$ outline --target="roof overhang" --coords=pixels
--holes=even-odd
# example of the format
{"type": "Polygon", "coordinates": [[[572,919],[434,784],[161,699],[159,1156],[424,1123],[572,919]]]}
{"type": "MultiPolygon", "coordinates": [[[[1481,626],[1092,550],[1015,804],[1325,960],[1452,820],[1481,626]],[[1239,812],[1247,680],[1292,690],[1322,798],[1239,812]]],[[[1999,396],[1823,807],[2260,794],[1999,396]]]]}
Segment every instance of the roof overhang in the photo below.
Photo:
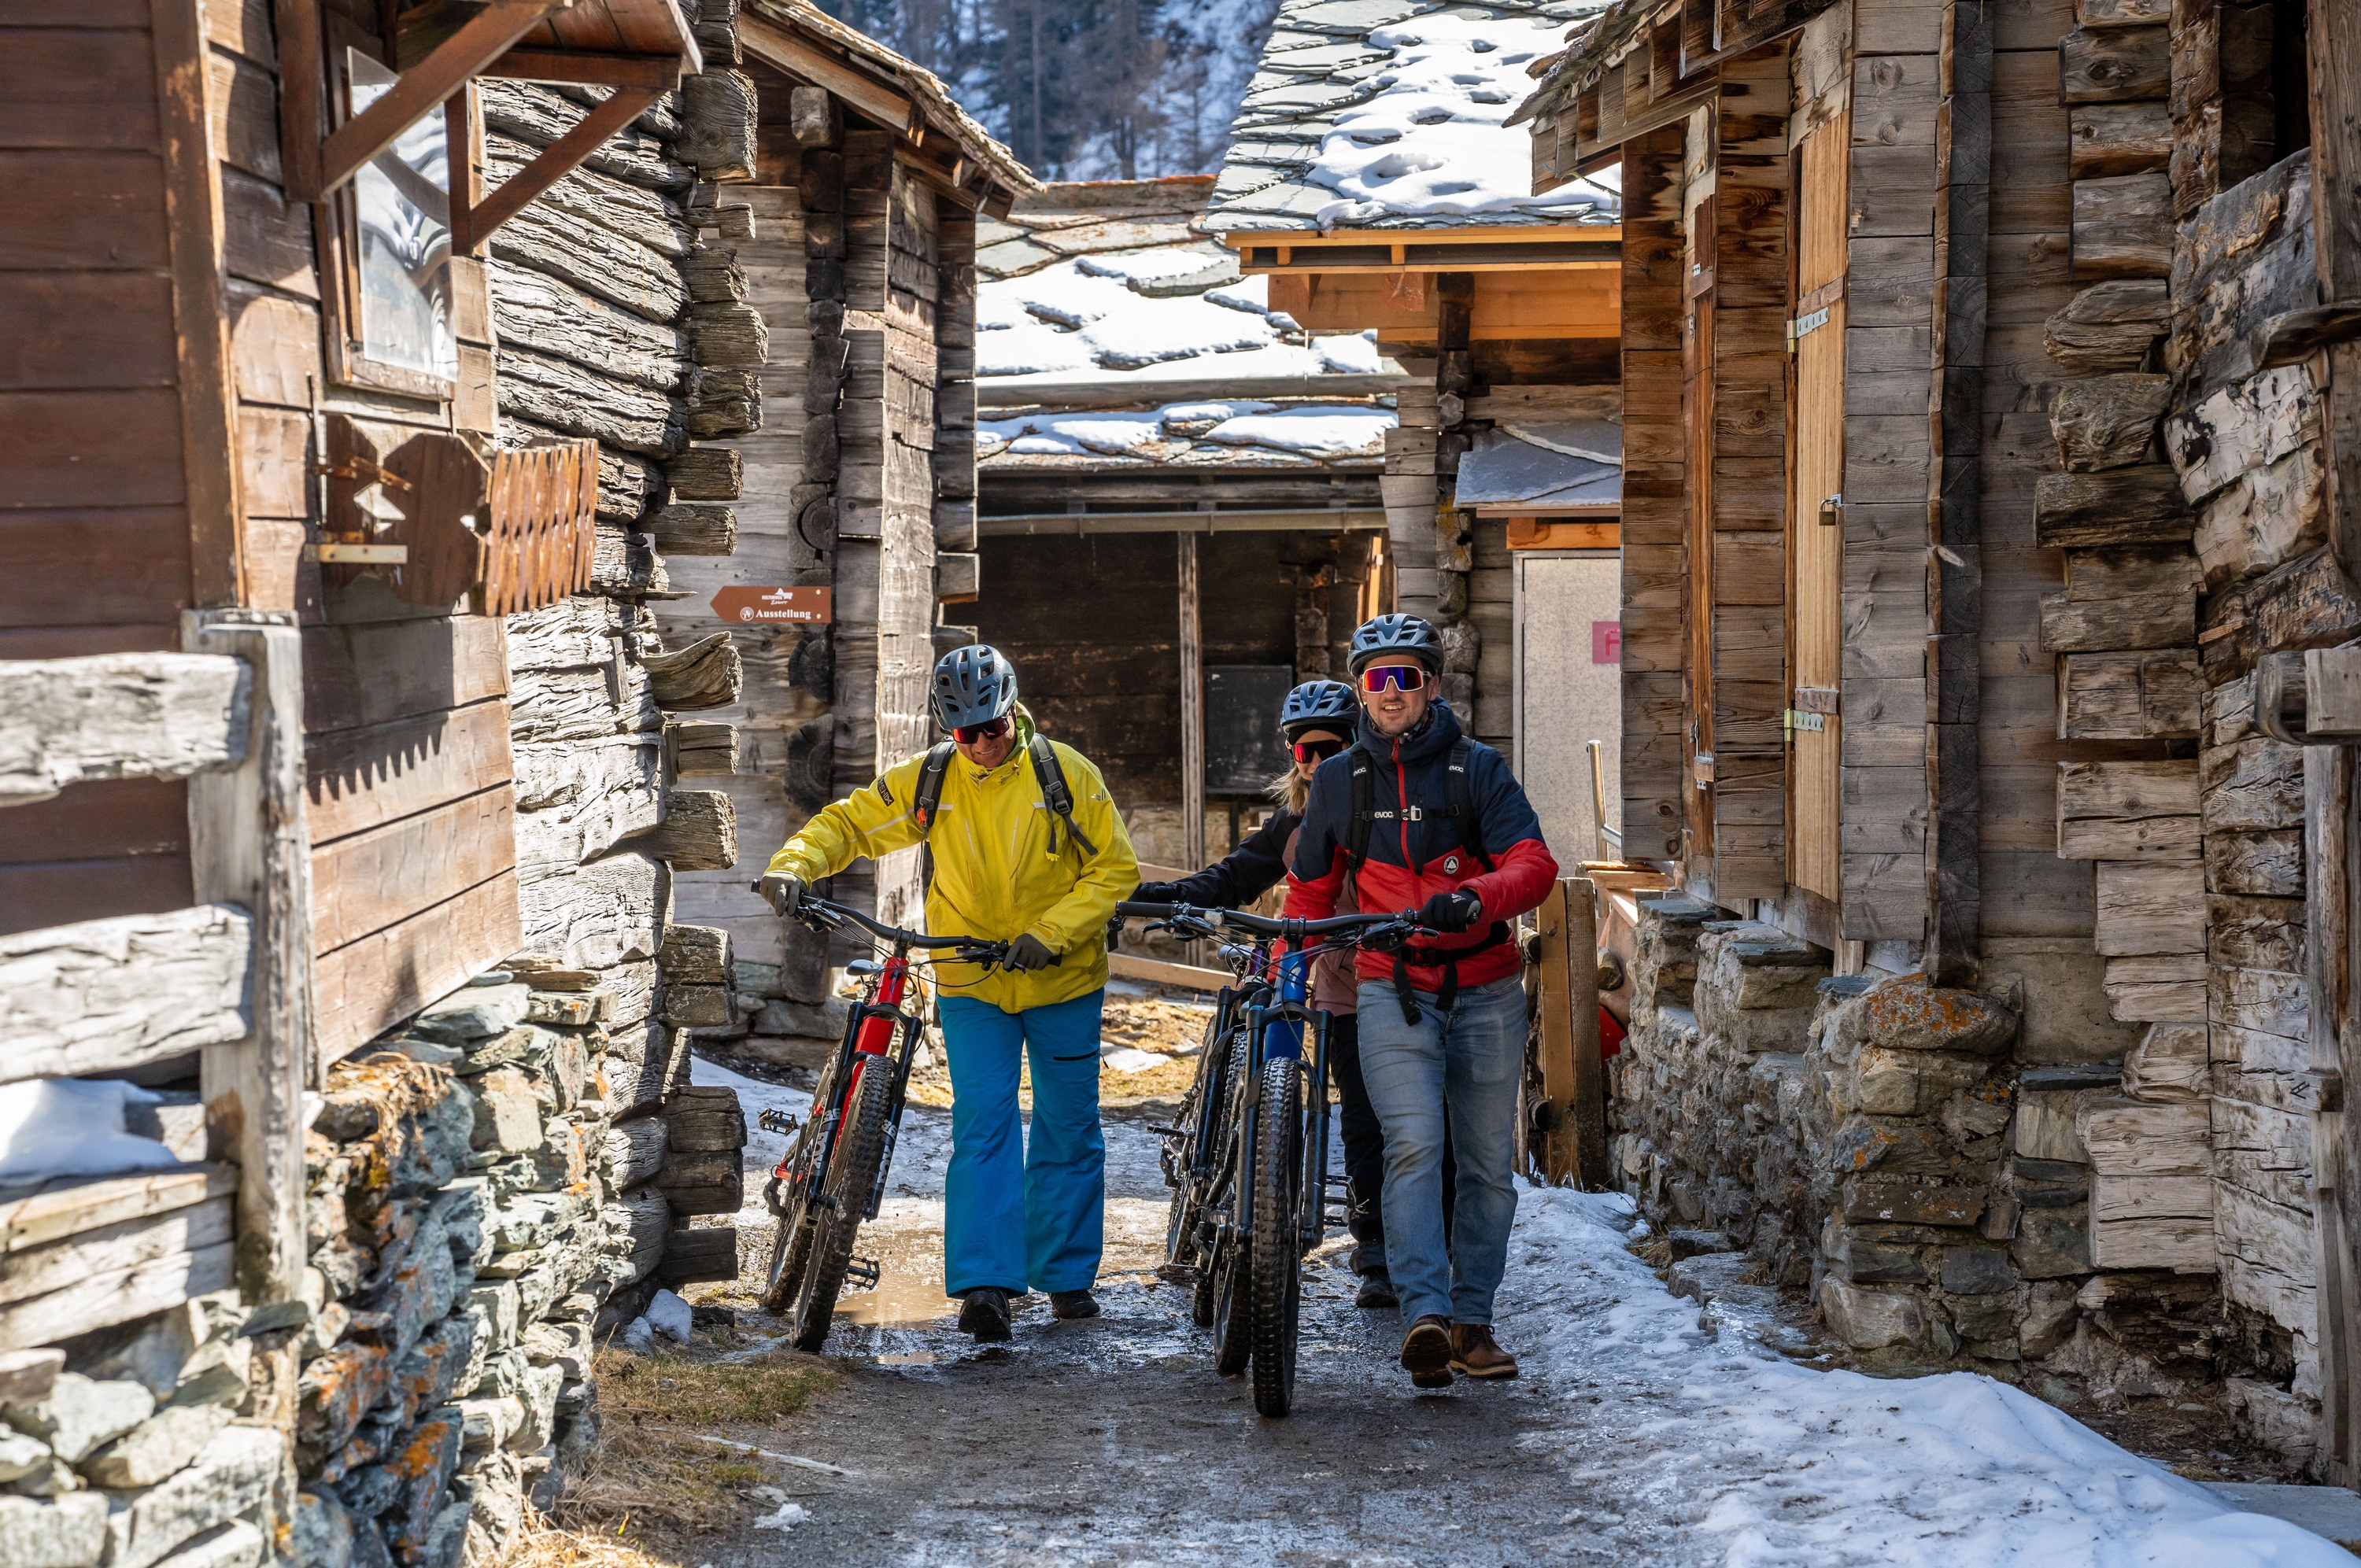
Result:
{"type": "Polygon", "coordinates": [[[740,15],[741,41],[748,56],[797,82],[825,89],[856,113],[896,135],[896,160],[946,196],[994,216],[1004,216],[1018,195],[1042,188],[1028,170],[965,112],[933,74],[800,0],[748,0],[740,15]]]}
{"type": "Polygon", "coordinates": [[[1620,267],[1620,225],[1468,225],[1417,229],[1375,228],[1315,231],[1233,231],[1214,236],[1239,255],[1241,272],[1275,274],[1338,271],[1383,272],[1426,271],[1472,272],[1620,267]]]}
{"type": "Polygon", "coordinates": [[[1388,523],[1382,507],[1217,511],[1148,511],[1119,513],[1043,513],[978,517],[975,527],[980,537],[1038,536],[1065,537],[1128,533],[1185,533],[1204,534],[1271,532],[1384,532],[1388,523]]]}

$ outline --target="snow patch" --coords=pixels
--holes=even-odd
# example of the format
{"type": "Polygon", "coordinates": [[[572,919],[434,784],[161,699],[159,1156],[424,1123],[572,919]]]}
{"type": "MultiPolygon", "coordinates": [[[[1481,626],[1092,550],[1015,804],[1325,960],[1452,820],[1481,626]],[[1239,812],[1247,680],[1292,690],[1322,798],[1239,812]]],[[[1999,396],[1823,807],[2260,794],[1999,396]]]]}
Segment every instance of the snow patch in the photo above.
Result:
{"type": "Polygon", "coordinates": [[[1532,214],[1565,220],[1613,213],[1618,200],[1606,187],[1579,180],[1537,196],[1530,192],[1531,152],[1527,130],[1502,124],[1532,87],[1523,67],[1538,53],[1557,49],[1564,20],[1542,16],[1488,16],[1438,11],[1370,32],[1367,43],[1392,53],[1371,98],[1339,111],[1307,173],[1311,182],[1339,193],[1313,214],[1320,227],[1363,225],[1386,217],[1532,214]]]}
{"type": "Polygon", "coordinates": [[[30,1183],[58,1178],[93,1178],[177,1168],[183,1163],[163,1143],[126,1131],[126,1106],[157,1103],[160,1097],[127,1081],[69,1079],[25,1080],[0,1087],[0,1184],[30,1183]]]}
{"type": "Polygon", "coordinates": [[[1378,455],[1383,450],[1384,433],[1397,423],[1393,411],[1375,408],[1312,405],[1238,417],[1224,422],[1207,433],[1206,440],[1224,444],[1265,446],[1322,458],[1378,455]]]}
{"type": "Polygon", "coordinates": [[[1594,1457],[1623,1452],[1626,1442],[1663,1458],[1635,1487],[1634,1505],[1659,1500],[1718,1543],[1731,1568],[1792,1563],[2059,1568],[2145,1564],[2217,1568],[2325,1568],[2352,1561],[2342,1550],[2284,1521],[2228,1508],[2210,1492],[2122,1449],[2040,1400],[1981,1374],[1956,1373],[1915,1379],[1874,1379],[1850,1372],[1817,1373],[1701,1331],[1695,1304],[1675,1299],[1623,1245],[1637,1231],[1630,1198],[1521,1184],[1499,1329],[1533,1376],[1572,1390],[1646,1378],[1664,1397],[1578,1404],[1593,1429],[1616,1415],[1634,1423],[1626,1434],[1593,1430],[1576,1452],[1594,1457]]]}

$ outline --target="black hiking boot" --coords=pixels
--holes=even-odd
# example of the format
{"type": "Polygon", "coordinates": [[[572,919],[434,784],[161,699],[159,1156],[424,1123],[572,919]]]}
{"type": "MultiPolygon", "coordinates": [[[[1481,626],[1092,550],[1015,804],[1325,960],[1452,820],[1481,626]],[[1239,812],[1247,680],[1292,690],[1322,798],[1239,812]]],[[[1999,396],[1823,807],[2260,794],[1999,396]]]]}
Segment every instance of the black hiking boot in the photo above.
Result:
{"type": "Polygon", "coordinates": [[[1050,1292],[1049,1299],[1055,1317],[1060,1320],[1079,1320],[1100,1316],[1100,1307],[1088,1288],[1079,1290],[1050,1292]]]}
{"type": "Polygon", "coordinates": [[[1355,1306],[1366,1309],[1397,1308],[1399,1300],[1388,1270],[1382,1263],[1362,1271],[1355,1299],[1355,1306]]]}
{"type": "Polygon", "coordinates": [[[971,1333],[978,1343],[1009,1343],[1012,1338],[1009,1292],[996,1288],[979,1288],[964,1292],[964,1302],[958,1320],[959,1330],[971,1333]]]}
{"type": "Polygon", "coordinates": [[[1419,1318],[1404,1338],[1400,1357],[1400,1365],[1411,1374],[1413,1386],[1422,1388],[1448,1387],[1455,1381],[1451,1363],[1454,1350],[1449,1320],[1431,1313],[1419,1318]]]}

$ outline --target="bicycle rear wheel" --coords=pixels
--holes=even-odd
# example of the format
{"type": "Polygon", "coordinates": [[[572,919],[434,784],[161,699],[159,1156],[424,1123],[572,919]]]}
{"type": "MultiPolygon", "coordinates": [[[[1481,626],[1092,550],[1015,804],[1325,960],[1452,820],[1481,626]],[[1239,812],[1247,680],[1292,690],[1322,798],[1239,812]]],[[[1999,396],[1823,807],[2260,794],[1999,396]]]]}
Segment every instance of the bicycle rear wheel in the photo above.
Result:
{"type": "Polygon", "coordinates": [[[1255,1406],[1264,1417],[1284,1417],[1290,1410],[1296,1360],[1301,1288],[1300,1202],[1302,1136],[1302,1074],[1294,1058],[1275,1058],[1265,1064],[1262,1074],[1253,1188],[1254,1215],[1249,1309],[1255,1406]]]}
{"type": "Polygon", "coordinates": [[[834,1307],[851,1264],[855,1238],[875,1185],[884,1156],[892,1109],[893,1071],[884,1058],[865,1058],[846,1121],[840,1132],[822,1192],[813,1197],[808,1260],[796,1298],[793,1331],[795,1347],[807,1352],[820,1351],[829,1331],[834,1307]]]}

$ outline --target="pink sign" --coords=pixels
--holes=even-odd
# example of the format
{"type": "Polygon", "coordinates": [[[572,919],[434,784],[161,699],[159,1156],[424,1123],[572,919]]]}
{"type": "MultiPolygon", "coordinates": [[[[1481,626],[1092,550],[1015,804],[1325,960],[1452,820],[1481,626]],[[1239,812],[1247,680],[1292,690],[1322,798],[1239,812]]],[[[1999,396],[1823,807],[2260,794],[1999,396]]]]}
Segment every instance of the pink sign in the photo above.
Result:
{"type": "Polygon", "coordinates": [[[1594,664],[1615,664],[1620,662],[1620,626],[1619,620],[1597,620],[1592,623],[1592,640],[1593,660],[1594,664]]]}

